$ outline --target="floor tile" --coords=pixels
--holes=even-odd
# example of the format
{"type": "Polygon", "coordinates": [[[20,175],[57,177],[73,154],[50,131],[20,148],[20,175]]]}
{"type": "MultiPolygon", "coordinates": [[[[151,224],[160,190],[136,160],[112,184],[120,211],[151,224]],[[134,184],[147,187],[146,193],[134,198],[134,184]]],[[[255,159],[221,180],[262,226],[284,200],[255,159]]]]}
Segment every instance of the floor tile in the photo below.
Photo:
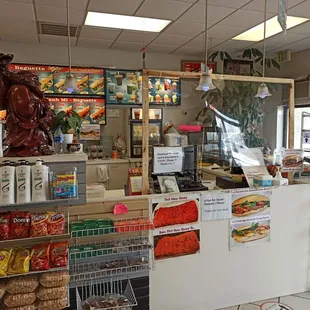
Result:
{"type": "Polygon", "coordinates": [[[270,299],[264,300],[252,302],[251,304],[259,305],[259,306],[263,304],[263,303],[270,302],[278,302],[278,298],[274,298],[270,299]]]}
{"type": "Polygon", "coordinates": [[[303,298],[310,299],[310,291],[307,292],[295,294],[291,295],[294,296],[303,298]]]}
{"type": "Polygon", "coordinates": [[[280,302],[289,306],[295,310],[309,310],[310,308],[310,300],[293,296],[285,296],[287,297],[282,297],[280,298],[280,302]]]}

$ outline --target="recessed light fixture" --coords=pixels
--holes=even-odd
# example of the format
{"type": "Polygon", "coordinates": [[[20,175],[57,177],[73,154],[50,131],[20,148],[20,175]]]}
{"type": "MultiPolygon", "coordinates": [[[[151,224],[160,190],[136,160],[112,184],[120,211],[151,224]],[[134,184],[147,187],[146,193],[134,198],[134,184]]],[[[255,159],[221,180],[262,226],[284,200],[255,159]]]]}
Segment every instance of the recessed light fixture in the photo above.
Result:
{"type": "MultiPolygon", "coordinates": [[[[264,39],[264,23],[262,23],[240,34],[233,38],[232,37],[233,40],[252,41],[256,42],[264,39]]],[[[276,16],[266,21],[266,38],[270,37],[279,33],[283,31],[278,21],[278,17],[276,16]]],[[[306,22],[310,20],[307,18],[297,17],[291,16],[287,16],[287,29],[289,29],[296,26],[306,22]]]]}
{"type": "Polygon", "coordinates": [[[104,13],[94,12],[89,11],[85,21],[85,25],[92,26],[111,28],[131,30],[153,32],[159,32],[167,26],[171,21],[169,20],[165,20],[149,18],[140,17],[123,15],[111,14],[104,13]]]}

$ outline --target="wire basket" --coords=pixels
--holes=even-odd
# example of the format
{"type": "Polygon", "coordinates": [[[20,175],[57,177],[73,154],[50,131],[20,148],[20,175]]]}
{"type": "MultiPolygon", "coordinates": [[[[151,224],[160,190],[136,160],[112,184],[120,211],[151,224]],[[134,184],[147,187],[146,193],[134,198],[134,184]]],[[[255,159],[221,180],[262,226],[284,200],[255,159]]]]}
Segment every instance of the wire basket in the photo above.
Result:
{"type": "Polygon", "coordinates": [[[107,281],[101,280],[96,280],[86,281],[78,288],[76,290],[77,310],[92,309],[100,310],[101,309],[107,310],[116,309],[121,309],[128,310],[132,309],[132,307],[137,305],[137,303],[130,280],[112,280],[107,281]],[[107,302],[100,308],[94,308],[90,306],[83,307],[84,304],[87,304],[85,300],[94,300],[98,301],[107,302]]]}

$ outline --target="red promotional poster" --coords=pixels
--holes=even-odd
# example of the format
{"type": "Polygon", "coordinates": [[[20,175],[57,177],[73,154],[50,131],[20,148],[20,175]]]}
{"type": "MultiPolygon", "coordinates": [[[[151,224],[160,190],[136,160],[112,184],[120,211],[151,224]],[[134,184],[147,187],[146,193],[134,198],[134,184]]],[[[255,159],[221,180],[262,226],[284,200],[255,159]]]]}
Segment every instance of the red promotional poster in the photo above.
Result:
{"type": "MultiPolygon", "coordinates": [[[[181,63],[181,70],[187,72],[201,72],[201,66],[203,62],[204,61],[190,61],[182,60],[181,63]]],[[[216,71],[216,63],[208,63],[208,67],[213,70],[213,73],[217,72],[216,71]]]]}

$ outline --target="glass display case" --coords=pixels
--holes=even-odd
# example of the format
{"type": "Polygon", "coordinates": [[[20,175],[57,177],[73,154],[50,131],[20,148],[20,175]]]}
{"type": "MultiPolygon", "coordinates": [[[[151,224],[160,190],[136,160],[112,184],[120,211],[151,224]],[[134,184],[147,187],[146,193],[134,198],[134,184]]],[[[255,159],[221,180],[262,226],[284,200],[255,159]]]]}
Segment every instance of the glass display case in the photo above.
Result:
{"type": "MultiPolygon", "coordinates": [[[[141,158],[142,156],[142,109],[133,108],[131,109],[130,132],[130,157],[137,158],[141,158]]],[[[152,150],[154,145],[160,145],[162,141],[162,109],[150,109],[149,112],[149,155],[152,156],[152,150]]]]}

